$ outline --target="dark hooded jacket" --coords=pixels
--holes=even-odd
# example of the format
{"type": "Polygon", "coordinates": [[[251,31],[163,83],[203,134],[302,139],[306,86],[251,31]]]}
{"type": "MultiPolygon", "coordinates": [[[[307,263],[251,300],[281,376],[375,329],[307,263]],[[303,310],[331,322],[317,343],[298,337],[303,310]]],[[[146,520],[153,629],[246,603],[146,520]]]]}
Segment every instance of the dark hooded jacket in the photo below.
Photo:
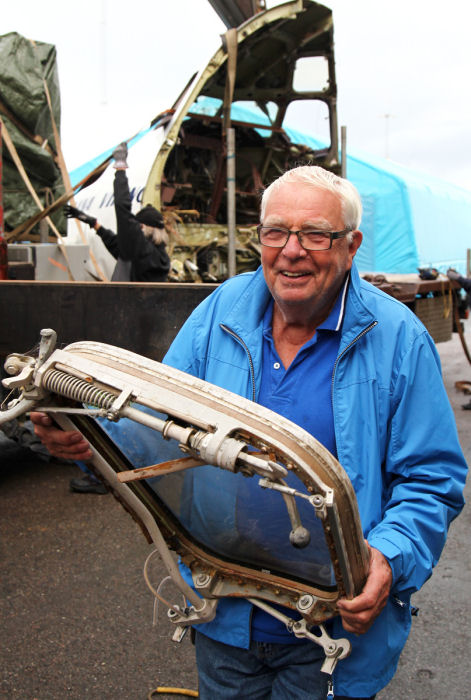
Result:
{"type": "Polygon", "coordinates": [[[156,244],[149,238],[144,235],[138,220],[131,210],[131,200],[127,176],[124,170],[117,170],[114,180],[114,193],[117,224],[117,235],[112,231],[100,226],[97,233],[110,253],[118,260],[130,263],[129,281],[138,282],[159,282],[166,281],[170,266],[170,261],[164,243],[156,244]]]}

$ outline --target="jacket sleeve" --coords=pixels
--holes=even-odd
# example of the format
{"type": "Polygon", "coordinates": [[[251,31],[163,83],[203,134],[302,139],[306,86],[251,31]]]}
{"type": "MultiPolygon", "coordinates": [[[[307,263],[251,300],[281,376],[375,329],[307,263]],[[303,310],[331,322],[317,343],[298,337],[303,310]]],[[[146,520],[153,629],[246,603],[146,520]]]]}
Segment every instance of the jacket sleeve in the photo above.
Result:
{"type": "Polygon", "coordinates": [[[117,237],[119,257],[125,260],[134,260],[138,258],[145,243],[145,238],[140,226],[131,210],[131,200],[127,176],[124,170],[117,170],[115,175],[113,187],[114,191],[115,209],[117,224],[117,237]]]}
{"type": "Polygon", "coordinates": [[[387,488],[382,520],[368,533],[368,541],[385,555],[393,570],[393,589],[411,592],[417,591],[430,576],[444,546],[450,522],[458,515],[464,505],[463,492],[467,468],[459,442],[454,418],[442,380],[438,355],[430,337],[424,332],[417,337],[402,359],[392,390],[392,414],[386,460],[384,465],[387,488]]]}
{"type": "Polygon", "coordinates": [[[115,233],[101,226],[96,230],[96,232],[103,242],[107,249],[116,260],[119,256],[118,243],[117,237],[115,233]]]}

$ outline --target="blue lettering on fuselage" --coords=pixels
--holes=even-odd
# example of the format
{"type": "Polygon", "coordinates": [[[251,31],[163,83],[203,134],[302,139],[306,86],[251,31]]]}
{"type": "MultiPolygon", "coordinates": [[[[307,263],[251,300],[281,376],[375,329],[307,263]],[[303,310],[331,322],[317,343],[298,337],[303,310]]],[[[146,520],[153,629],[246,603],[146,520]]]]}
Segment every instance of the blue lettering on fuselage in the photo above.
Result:
{"type": "Polygon", "coordinates": [[[92,206],[95,199],[93,195],[91,198],[86,199],[82,201],[82,200],[78,202],[78,206],[81,210],[86,211],[88,211],[92,206]]]}
{"type": "MultiPolygon", "coordinates": [[[[106,192],[103,196],[97,208],[100,209],[106,208],[114,205],[114,192],[106,192]]],[[[139,203],[142,203],[144,187],[137,186],[132,188],[130,191],[130,196],[131,202],[135,201],[139,203]]],[[[91,210],[95,201],[95,196],[77,202],[77,207],[84,211],[91,210]]]]}
{"type": "Polygon", "coordinates": [[[110,193],[106,192],[108,193],[105,193],[102,199],[101,203],[100,203],[98,208],[100,208],[100,209],[104,206],[107,199],[108,198],[110,197],[110,193]]]}
{"type": "Polygon", "coordinates": [[[131,202],[133,202],[135,198],[138,203],[142,202],[142,199],[144,188],[142,187],[138,189],[137,187],[133,187],[130,191],[130,196],[131,202]]]}

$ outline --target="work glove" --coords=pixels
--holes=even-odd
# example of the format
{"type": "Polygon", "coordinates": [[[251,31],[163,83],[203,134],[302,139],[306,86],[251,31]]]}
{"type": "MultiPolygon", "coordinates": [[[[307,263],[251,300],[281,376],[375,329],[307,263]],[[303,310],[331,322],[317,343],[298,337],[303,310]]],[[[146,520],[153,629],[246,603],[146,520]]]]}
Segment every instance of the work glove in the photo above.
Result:
{"type": "Polygon", "coordinates": [[[87,224],[93,228],[97,221],[97,219],[88,215],[84,212],[70,205],[64,205],[64,213],[67,218],[75,218],[87,224]]]}
{"type": "Polygon", "coordinates": [[[128,152],[127,143],[123,142],[113,150],[112,156],[115,161],[113,165],[114,169],[124,168],[128,168],[127,161],[127,156],[128,152]]]}

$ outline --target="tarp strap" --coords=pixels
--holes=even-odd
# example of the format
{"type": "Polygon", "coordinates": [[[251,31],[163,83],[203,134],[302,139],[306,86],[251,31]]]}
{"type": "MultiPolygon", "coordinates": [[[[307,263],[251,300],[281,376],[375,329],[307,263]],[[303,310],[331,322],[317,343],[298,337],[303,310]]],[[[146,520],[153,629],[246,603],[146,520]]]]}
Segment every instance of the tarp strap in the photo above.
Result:
{"type": "MultiPolygon", "coordinates": [[[[54,136],[57,154],[57,159],[65,190],[69,192],[72,188],[70,178],[66,166],[61,146],[61,140],[54,116],[50,94],[46,79],[43,76],[43,84],[51,120],[52,127],[54,136]]],[[[108,279],[99,265],[90,247],[89,252],[90,259],[99,278],[103,281],[108,281],[108,279]]],[[[81,240],[87,246],[88,240],[84,233],[83,228],[79,220],[75,219],[81,240]]],[[[73,195],[70,200],[74,206],[76,205],[73,195]]],[[[30,40],[35,50],[36,50],[36,43],[32,40],[30,40]]]]}
{"type": "Polygon", "coordinates": [[[107,167],[111,159],[111,155],[89,173],[78,183],[47,207],[16,227],[16,228],[5,234],[5,238],[9,241],[16,240],[31,230],[41,219],[57,210],[67,202],[74,193],[91,184],[97,180],[107,167]]]}
{"type": "Polygon", "coordinates": [[[24,125],[8,108],[0,98],[0,111],[26,138],[33,143],[35,143],[48,152],[55,161],[56,155],[51,147],[44,138],[37,134],[35,135],[27,129],[24,125]]]}
{"type": "MultiPolygon", "coordinates": [[[[17,169],[33,199],[42,213],[45,210],[22,164],[17,151],[11,138],[4,122],[0,116],[0,122],[2,130],[3,140],[17,169]]],[[[59,241],[59,248],[63,254],[66,261],[68,275],[70,280],[75,280],[70,269],[70,264],[62,236],[52,221],[49,216],[45,215],[46,220],[59,241]]]]}
{"type": "Polygon", "coordinates": [[[222,37],[223,45],[227,54],[227,68],[223,110],[223,126],[224,132],[230,127],[231,107],[235,85],[237,65],[238,36],[236,28],[230,28],[222,37]]]}

